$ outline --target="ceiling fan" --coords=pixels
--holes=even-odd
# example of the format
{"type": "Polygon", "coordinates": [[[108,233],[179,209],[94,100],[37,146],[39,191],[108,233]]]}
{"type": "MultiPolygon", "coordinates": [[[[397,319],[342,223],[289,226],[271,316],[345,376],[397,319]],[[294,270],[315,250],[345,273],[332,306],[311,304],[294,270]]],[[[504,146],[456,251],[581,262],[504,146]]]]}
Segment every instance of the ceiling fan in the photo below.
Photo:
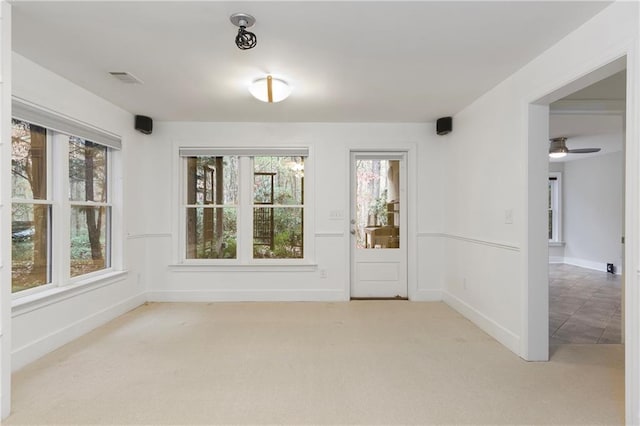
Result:
{"type": "Polygon", "coordinates": [[[566,145],[567,137],[559,137],[550,139],[549,157],[554,158],[561,158],[565,156],[570,153],[575,153],[579,154],[600,152],[601,148],[590,148],[568,149],[566,145]]]}

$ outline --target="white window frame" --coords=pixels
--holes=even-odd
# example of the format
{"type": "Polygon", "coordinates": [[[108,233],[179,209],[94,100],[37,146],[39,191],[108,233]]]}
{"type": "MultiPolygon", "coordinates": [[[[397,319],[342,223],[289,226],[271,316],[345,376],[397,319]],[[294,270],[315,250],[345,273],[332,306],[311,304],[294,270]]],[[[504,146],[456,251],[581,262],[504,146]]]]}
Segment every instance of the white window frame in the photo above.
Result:
{"type": "Polygon", "coordinates": [[[175,205],[179,210],[177,214],[178,220],[174,222],[174,235],[178,235],[179,243],[175,245],[173,266],[228,268],[247,268],[281,266],[285,267],[298,266],[312,266],[315,253],[313,241],[313,205],[309,194],[313,184],[313,169],[310,149],[306,147],[190,147],[177,145],[175,149],[178,164],[176,168],[178,172],[176,193],[178,201],[175,205]],[[238,204],[234,206],[237,210],[237,250],[235,259],[190,259],[186,257],[186,243],[187,239],[186,226],[187,188],[187,156],[238,156],[238,204]],[[253,258],[253,175],[254,171],[253,158],[257,156],[267,156],[282,157],[293,156],[304,157],[304,187],[303,218],[304,222],[303,237],[303,258],[271,259],[253,258]]]}
{"type": "MultiPolygon", "coordinates": [[[[14,98],[13,103],[13,118],[44,127],[47,131],[47,200],[37,200],[39,204],[51,203],[50,257],[51,269],[51,282],[29,289],[12,293],[13,307],[18,306],[66,291],[96,283],[102,283],[123,274],[122,249],[122,222],[120,204],[122,200],[121,188],[115,182],[121,183],[121,142],[119,137],[45,109],[14,98]],[[72,205],[108,206],[110,218],[107,231],[109,236],[105,250],[105,254],[108,267],[71,278],[70,263],[70,210],[72,205]],[[76,202],[69,200],[69,134],[107,147],[107,203],[76,202]]],[[[21,199],[12,199],[12,202],[26,202],[21,199]]]]}
{"type": "Polygon", "coordinates": [[[550,244],[562,244],[562,172],[549,172],[549,182],[551,189],[551,206],[550,210],[553,212],[552,219],[552,238],[548,240],[550,244]]]}

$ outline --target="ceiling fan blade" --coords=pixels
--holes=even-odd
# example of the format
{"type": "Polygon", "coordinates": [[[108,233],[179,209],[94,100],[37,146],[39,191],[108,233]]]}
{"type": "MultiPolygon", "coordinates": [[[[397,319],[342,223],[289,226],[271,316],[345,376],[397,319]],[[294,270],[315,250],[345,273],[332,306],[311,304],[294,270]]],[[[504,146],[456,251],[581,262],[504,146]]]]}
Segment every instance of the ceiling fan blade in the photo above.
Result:
{"type": "Polygon", "coordinates": [[[583,148],[579,149],[571,149],[570,148],[569,153],[593,153],[598,152],[602,149],[600,148],[583,148]]]}

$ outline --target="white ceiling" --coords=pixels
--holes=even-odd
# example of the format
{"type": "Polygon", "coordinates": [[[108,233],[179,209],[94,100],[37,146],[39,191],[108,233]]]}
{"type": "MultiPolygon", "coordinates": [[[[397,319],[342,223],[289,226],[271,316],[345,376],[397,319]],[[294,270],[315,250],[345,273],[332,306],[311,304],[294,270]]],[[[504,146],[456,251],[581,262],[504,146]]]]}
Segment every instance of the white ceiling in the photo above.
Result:
{"type": "Polygon", "coordinates": [[[587,148],[602,148],[598,153],[578,154],[571,154],[560,159],[549,159],[553,162],[560,162],[573,161],[623,151],[623,114],[625,109],[626,89],[626,71],[622,71],[570,95],[550,105],[551,111],[549,125],[550,138],[561,137],[567,137],[567,145],[568,149],[587,148]]]}
{"type": "Polygon", "coordinates": [[[602,100],[612,100],[616,101],[620,100],[624,101],[626,94],[626,70],[617,73],[607,78],[593,84],[583,89],[566,96],[563,100],[579,101],[602,100]]]}
{"type": "Polygon", "coordinates": [[[391,1],[321,2],[302,1],[210,2],[97,2],[13,1],[13,50],[134,114],[148,115],[157,120],[203,121],[332,122],[428,122],[442,116],[453,115],[604,8],[609,2],[588,1],[408,2],[391,1]],[[251,98],[245,86],[267,72],[290,80],[295,89],[290,98],[279,104],[263,104],[251,98]],[[259,37],[256,49],[241,52],[233,42],[237,29],[228,19],[235,11],[253,14],[258,22],[250,29],[259,37]],[[109,76],[108,71],[127,71],[144,81],[144,85],[126,85],[109,76]]]}

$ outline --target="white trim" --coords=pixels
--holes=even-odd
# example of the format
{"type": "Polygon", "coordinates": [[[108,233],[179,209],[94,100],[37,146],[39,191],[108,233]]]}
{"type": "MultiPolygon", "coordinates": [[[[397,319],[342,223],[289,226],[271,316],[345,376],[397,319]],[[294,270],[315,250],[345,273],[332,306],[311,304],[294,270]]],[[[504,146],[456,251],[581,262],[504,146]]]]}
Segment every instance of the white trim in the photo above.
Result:
{"type": "MultiPolygon", "coordinates": [[[[630,271],[639,270],[640,246],[640,126],[639,120],[640,108],[640,27],[640,7],[636,4],[636,34],[632,44],[626,49],[627,61],[626,113],[623,119],[626,127],[625,138],[625,202],[624,231],[626,235],[624,267],[630,271]]],[[[624,284],[624,307],[625,377],[625,420],[627,424],[640,425],[640,291],[639,287],[640,275],[630,273],[625,275],[624,284]]]]}
{"type": "MultiPolygon", "coordinates": [[[[583,259],[566,257],[558,256],[549,256],[549,264],[565,264],[570,265],[601,272],[607,272],[606,263],[587,260],[583,259]]],[[[615,265],[616,270],[615,273],[617,275],[622,275],[622,265],[615,265]]]]}
{"type": "Polygon", "coordinates": [[[470,320],[476,325],[516,354],[520,352],[520,336],[502,326],[497,322],[465,302],[443,289],[442,294],[442,300],[448,305],[470,320]]]}
{"type": "Polygon", "coordinates": [[[420,232],[416,235],[421,238],[446,238],[448,234],[444,233],[434,232],[420,232]]]}
{"type": "Polygon", "coordinates": [[[300,157],[309,157],[309,147],[213,147],[179,147],[178,151],[180,157],[213,156],[246,156],[250,157],[261,156],[300,157]]]}
{"type": "Polygon", "coordinates": [[[523,359],[530,361],[545,361],[549,360],[548,304],[549,294],[548,277],[549,260],[548,219],[548,186],[549,168],[548,145],[538,142],[549,138],[549,105],[536,105],[525,99],[521,105],[524,118],[522,139],[524,144],[521,160],[524,165],[521,177],[526,189],[522,198],[524,215],[522,231],[521,282],[521,347],[518,352],[523,359]]]}
{"type": "Polygon", "coordinates": [[[44,127],[67,135],[71,135],[95,142],[113,149],[122,149],[121,137],[92,125],[78,120],[16,96],[13,96],[12,109],[13,117],[18,119],[44,127]]]}
{"type": "Polygon", "coordinates": [[[559,100],[550,105],[550,114],[555,115],[625,115],[625,100],[605,100],[599,99],[597,100],[559,100]]]}
{"type": "MultiPolygon", "coordinates": [[[[51,264],[52,277],[51,282],[60,287],[70,282],[71,276],[71,207],[69,203],[70,189],[69,166],[69,149],[70,139],[69,135],[55,131],[46,133],[53,137],[49,146],[53,163],[51,167],[52,176],[50,181],[53,186],[53,196],[55,201],[53,208],[51,222],[52,231],[51,236],[51,264]]],[[[111,189],[110,182],[107,182],[107,190],[111,189]]],[[[110,174],[110,170],[107,170],[107,178],[110,174]]]]}
{"type": "Polygon", "coordinates": [[[314,263],[253,263],[249,264],[235,263],[213,263],[207,261],[205,262],[194,263],[172,264],[168,265],[169,270],[173,272],[309,272],[317,270],[318,265],[314,263]]]}
{"type": "Polygon", "coordinates": [[[344,237],[346,234],[343,232],[326,232],[322,231],[324,232],[317,232],[315,233],[315,237],[344,237]]]}
{"type": "Polygon", "coordinates": [[[567,244],[563,241],[549,241],[548,246],[551,247],[563,247],[567,244]]]}
{"type": "Polygon", "coordinates": [[[148,302],[258,302],[283,302],[306,301],[328,302],[347,301],[342,290],[324,290],[320,289],[306,290],[286,290],[282,289],[260,290],[247,290],[236,289],[232,290],[198,290],[176,291],[152,291],[146,294],[148,302]]]}
{"type": "Polygon", "coordinates": [[[11,126],[12,58],[12,5],[6,1],[0,1],[0,80],[0,134],[0,178],[0,231],[0,258],[0,301],[0,419],[4,419],[9,416],[11,409],[11,365],[12,329],[11,306],[11,239],[4,237],[11,235],[11,143],[10,145],[12,131],[11,126]]]}
{"type": "Polygon", "coordinates": [[[45,199],[36,199],[16,198],[12,198],[11,200],[11,204],[18,204],[39,205],[53,205],[53,201],[49,198],[45,199]]]}
{"type": "Polygon", "coordinates": [[[144,293],[141,293],[94,313],[67,326],[43,337],[22,347],[15,349],[12,353],[12,371],[16,371],[39,358],[68,343],[78,338],[94,329],[131,310],[145,303],[146,299],[144,293]]]}
{"type": "MultiPolygon", "coordinates": [[[[570,265],[602,272],[606,272],[606,263],[593,261],[589,260],[569,257],[564,257],[564,263],[570,265]]],[[[619,269],[619,265],[618,266],[619,269]]]]}
{"type": "Polygon", "coordinates": [[[432,290],[420,289],[418,288],[414,294],[411,300],[413,302],[439,302],[443,301],[443,290],[432,290]]]}
{"type": "Polygon", "coordinates": [[[76,296],[125,280],[128,276],[126,271],[105,273],[65,286],[54,286],[49,289],[14,299],[12,305],[12,317],[17,317],[25,314],[76,296]]]}
{"type": "Polygon", "coordinates": [[[127,235],[126,239],[131,240],[136,239],[157,238],[171,238],[173,234],[167,233],[158,233],[154,234],[131,234],[127,235]]]}
{"type": "Polygon", "coordinates": [[[468,237],[457,235],[445,233],[423,233],[419,235],[422,237],[440,237],[455,240],[466,242],[479,245],[487,246],[504,250],[520,252],[521,248],[518,246],[512,244],[481,239],[468,237]]]}

